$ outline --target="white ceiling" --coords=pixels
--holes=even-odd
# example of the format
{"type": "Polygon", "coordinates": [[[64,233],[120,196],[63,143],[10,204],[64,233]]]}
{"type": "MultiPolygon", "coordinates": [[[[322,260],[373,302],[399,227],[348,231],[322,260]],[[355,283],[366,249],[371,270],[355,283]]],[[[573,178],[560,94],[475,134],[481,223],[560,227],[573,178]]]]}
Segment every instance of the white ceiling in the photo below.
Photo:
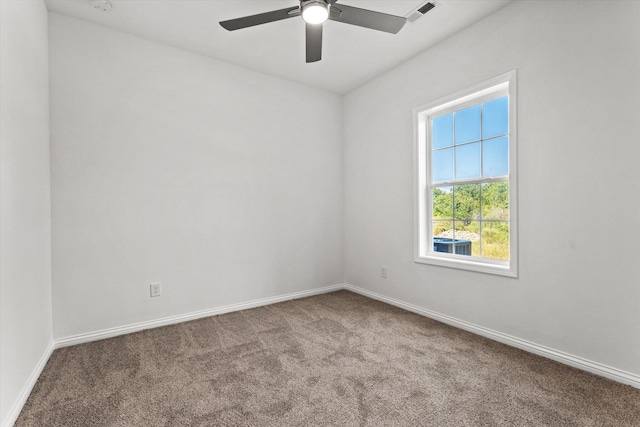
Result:
{"type": "MultiPolygon", "coordinates": [[[[92,8],[90,0],[46,0],[48,10],[84,20],[262,72],[339,94],[348,92],[508,4],[512,0],[436,0],[437,7],[413,23],[407,23],[401,31],[395,35],[328,20],[324,27],[323,56],[320,62],[307,64],[305,60],[304,23],[299,17],[230,32],[217,25],[219,21],[298,5],[298,0],[110,0],[113,7],[108,13],[92,8]]],[[[343,4],[406,17],[425,3],[425,0],[338,0],[343,4]]]]}

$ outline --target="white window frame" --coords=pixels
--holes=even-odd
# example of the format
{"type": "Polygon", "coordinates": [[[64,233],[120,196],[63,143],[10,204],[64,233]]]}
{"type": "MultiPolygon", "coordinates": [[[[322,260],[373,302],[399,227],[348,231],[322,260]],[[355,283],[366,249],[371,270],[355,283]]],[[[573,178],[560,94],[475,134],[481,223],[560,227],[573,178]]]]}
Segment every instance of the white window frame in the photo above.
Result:
{"type": "MultiPolygon", "coordinates": [[[[414,262],[513,277],[518,277],[517,166],[517,119],[516,72],[515,70],[420,106],[413,110],[414,124],[414,262]],[[430,167],[431,163],[430,118],[475,105],[505,95],[509,95],[509,175],[496,178],[483,178],[482,182],[501,180],[506,180],[509,184],[509,243],[510,259],[507,261],[433,251],[433,247],[431,177],[430,167]]],[[[480,180],[456,180],[439,184],[452,185],[476,182],[480,180]]]]}

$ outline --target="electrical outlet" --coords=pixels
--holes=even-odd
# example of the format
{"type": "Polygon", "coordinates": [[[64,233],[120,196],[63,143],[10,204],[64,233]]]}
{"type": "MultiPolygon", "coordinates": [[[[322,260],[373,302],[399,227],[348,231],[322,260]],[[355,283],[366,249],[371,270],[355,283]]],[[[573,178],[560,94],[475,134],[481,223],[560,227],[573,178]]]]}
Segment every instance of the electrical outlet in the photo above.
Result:
{"type": "Polygon", "coordinates": [[[155,283],[151,283],[150,286],[150,297],[156,297],[161,296],[161,283],[159,282],[155,283]]]}
{"type": "Polygon", "coordinates": [[[387,268],[385,267],[381,267],[380,269],[380,273],[382,278],[387,278],[387,268]]]}

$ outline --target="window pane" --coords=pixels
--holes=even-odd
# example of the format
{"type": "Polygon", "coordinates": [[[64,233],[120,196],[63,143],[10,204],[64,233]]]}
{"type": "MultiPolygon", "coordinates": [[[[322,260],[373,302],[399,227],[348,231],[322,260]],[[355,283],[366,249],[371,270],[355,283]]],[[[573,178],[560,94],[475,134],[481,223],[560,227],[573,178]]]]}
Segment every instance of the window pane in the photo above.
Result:
{"type": "Polygon", "coordinates": [[[453,179],[453,148],[449,148],[432,152],[432,181],[435,182],[451,180],[453,179]]]}
{"type": "Polygon", "coordinates": [[[452,193],[452,187],[435,187],[433,190],[433,218],[436,219],[449,219],[449,220],[453,218],[452,213],[453,209],[452,208],[453,204],[452,193]]]}
{"type": "Polygon", "coordinates": [[[480,256],[480,227],[479,222],[475,221],[468,222],[462,221],[454,221],[455,253],[463,255],[467,255],[480,256]]]}
{"type": "Polygon", "coordinates": [[[481,257],[502,260],[509,260],[509,222],[482,222],[481,226],[482,246],[481,251],[483,256],[481,257]]]}
{"type": "Polygon", "coordinates": [[[504,137],[483,142],[483,151],[482,155],[483,161],[483,175],[484,177],[507,175],[509,173],[508,154],[508,137],[504,137]]]}
{"type": "Polygon", "coordinates": [[[432,148],[436,149],[451,146],[453,145],[453,112],[444,116],[439,117],[432,120],[432,148]]]}
{"type": "Polygon", "coordinates": [[[442,220],[433,220],[433,236],[438,237],[451,238],[453,235],[453,222],[449,220],[450,221],[442,220]]]}
{"type": "Polygon", "coordinates": [[[446,252],[451,253],[453,252],[453,248],[451,236],[453,235],[453,226],[452,221],[433,221],[433,237],[434,235],[433,244],[433,248],[434,252],[446,252]]]}
{"type": "Polygon", "coordinates": [[[468,184],[464,185],[454,186],[454,218],[457,220],[464,220],[468,223],[473,220],[478,220],[480,217],[480,184],[468,184]]]}
{"type": "Polygon", "coordinates": [[[483,139],[504,135],[508,134],[508,95],[485,103],[484,102],[482,112],[482,135],[483,139]]]}
{"type": "Polygon", "coordinates": [[[455,112],[455,140],[457,144],[479,140],[481,136],[480,113],[480,105],[477,105],[455,112]]]}
{"type": "Polygon", "coordinates": [[[473,178],[480,177],[480,170],[481,166],[480,157],[481,157],[480,150],[480,142],[455,147],[456,153],[456,158],[455,162],[456,166],[455,173],[457,179],[473,178]]]}
{"type": "Polygon", "coordinates": [[[482,185],[481,201],[482,207],[482,219],[487,220],[498,220],[509,221],[509,186],[507,181],[503,181],[501,182],[488,183],[482,185]]]}

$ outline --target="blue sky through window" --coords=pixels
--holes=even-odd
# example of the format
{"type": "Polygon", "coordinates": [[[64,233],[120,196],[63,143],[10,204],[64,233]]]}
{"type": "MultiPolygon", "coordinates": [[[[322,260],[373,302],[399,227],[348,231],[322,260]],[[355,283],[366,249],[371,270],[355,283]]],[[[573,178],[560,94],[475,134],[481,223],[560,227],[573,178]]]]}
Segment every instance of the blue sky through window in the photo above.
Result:
{"type": "Polygon", "coordinates": [[[461,179],[508,175],[509,171],[508,158],[509,142],[508,95],[499,98],[438,117],[434,118],[431,123],[432,159],[432,181],[437,182],[461,179]]]}
{"type": "Polygon", "coordinates": [[[483,141],[483,175],[484,177],[507,175],[509,173],[508,160],[508,137],[504,137],[483,141]]]}
{"type": "Polygon", "coordinates": [[[436,118],[432,122],[432,145],[433,149],[441,148],[451,146],[453,145],[453,113],[452,113],[436,118]]]}
{"type": "Polygon", "coordinates": [[[447,148],[449,149],[440,150],[433,152],[433,176],[432,178],[434,182],[453,180],[453,148],[447,148]]]}
{"type": "Polygon", "coordinates": [[[508,134],[508,97],[506,96],[484,103],[482,107],[482,136],[484,140],[490,138],[508,134]]]}
{"type": "Polygon", "coordinates": [[[481,148],[479,142],[476,143],[468,144],[456,147],[456,152],[455,161],[456,167],[455,178],[458,179],[475,178],[480,176],[480,166],[481,168],[480,159],[481,148]]]}
{"type": "Polygon", "coordinates": [[[478,141],[481,137],[481,120],[480,105],[477,105],[455,112],[455,138],[456,144],[460,144],[473,141],[478,141]]]}

